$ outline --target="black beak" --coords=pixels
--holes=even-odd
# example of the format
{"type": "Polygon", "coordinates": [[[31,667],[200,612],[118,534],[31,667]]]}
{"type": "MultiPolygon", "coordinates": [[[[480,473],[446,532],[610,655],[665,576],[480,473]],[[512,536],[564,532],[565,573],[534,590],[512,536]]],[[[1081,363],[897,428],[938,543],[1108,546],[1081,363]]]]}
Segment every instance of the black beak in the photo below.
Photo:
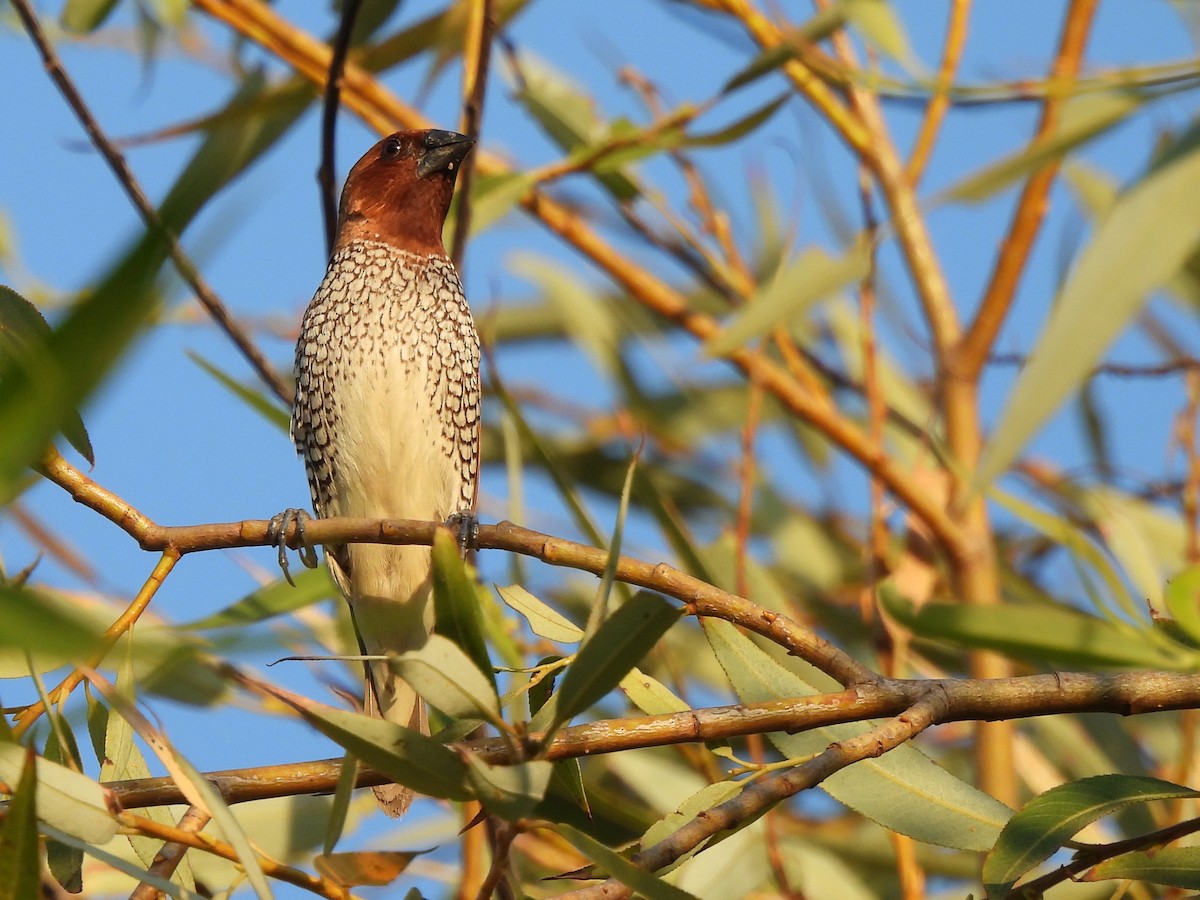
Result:
{"type": "Polygon", "coordinates": [[[475,142],[467,136],[455,132],[438,130],[429,130],[424,137],[425,150],[418,163],[417,172],[419,177],[424,178],[436,172],[448,172],[453,173],[460,162],[474,146],[475,142]]]}

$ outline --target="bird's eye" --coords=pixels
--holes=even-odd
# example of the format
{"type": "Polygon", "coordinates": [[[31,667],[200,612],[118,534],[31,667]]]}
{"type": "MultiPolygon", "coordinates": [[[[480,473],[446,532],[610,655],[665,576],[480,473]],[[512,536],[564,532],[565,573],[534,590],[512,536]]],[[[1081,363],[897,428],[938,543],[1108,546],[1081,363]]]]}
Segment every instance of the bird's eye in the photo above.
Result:
{"type": "Polygon", "coordinates": [[[382,155],[386,158],[393,158],[399,156],[402,148],[400,140],[394,137],[386,141],[382,149],[382,155]]]}

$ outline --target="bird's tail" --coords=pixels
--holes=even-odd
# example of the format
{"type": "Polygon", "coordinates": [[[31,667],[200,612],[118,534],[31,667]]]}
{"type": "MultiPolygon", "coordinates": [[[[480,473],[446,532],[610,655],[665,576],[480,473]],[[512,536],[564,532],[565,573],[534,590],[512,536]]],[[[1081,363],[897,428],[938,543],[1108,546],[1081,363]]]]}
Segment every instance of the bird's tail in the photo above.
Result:
{"type": "MultiPolygon", "coordinates": [[[[389,670],[387,663],[368,662],[365,680],[364,711],[367,715],[384,719],[428,735],[429,727],[425,706],[414,690],[400,678],[389,670]]],[[[388,816],[399,817],[407,811],[413,799],[413,789],[397,784],[384,784],[372,788],[380,807],[388,816]]]]}

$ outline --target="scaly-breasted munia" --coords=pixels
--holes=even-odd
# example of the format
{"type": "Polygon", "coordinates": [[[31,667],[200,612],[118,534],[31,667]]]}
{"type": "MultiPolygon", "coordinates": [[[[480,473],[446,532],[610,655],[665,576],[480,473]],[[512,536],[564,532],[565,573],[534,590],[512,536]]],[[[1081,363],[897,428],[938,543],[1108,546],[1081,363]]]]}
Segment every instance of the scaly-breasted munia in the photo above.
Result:
{"type": "MultiPolygon", "coordinates": [[[[376,144],[350,171],[341,197],[337,238],[325,277],[304,314],[295,360],[296,390],[291,433],[305,464],[316,515],[436,520],[472,514],[476,499],[481,401],[478,338],[457,272],[444,250],[442,233],[460,163],[473,146],[471,139],[451,131],[399,131],[376,144]]],[[[430,547],[359,544],[325,547],[331,574],[349,603],[364,655],[395,654],[424,644],[432,625],[430,547]]],[[[381,661],[366,662],[364,711],[428,734],[424,702],[381,661]]],[[[396,784],[373,789],[384,812],[397,817],[409,807],[413,792],[396,784]]]]}

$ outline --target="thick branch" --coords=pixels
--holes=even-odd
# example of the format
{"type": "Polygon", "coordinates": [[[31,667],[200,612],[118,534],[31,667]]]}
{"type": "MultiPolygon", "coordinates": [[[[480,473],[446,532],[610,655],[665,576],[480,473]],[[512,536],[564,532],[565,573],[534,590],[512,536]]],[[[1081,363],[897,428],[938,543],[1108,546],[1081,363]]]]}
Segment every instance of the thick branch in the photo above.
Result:
{"type": "MultiPolygon", "coordinates": [[[[883,680],[837,693],[694,710],[683,713],[606,720],[565,728],[545,748],[545,759],[560,760],[641,748],[724,739],[774,731],[796,733],[830,725],[896,716],[930,696],[939,697],[938,714],[930,724],[980,720],[1006,720],[1047,715],[1092,712],[1132,715],[1168,710],[1200,707],[1200,677],[1179,673],[1126,673],[1109,675],[1064,673],[993,680],[883,680]]],[[[324,760],[213,772],[207,776],[230,803],[293,795],[331,793],[336,787],[342,761],[341,756],[324,760]]],[[[127,809],[185,802],[182,794],[169,777],[114,782],[106,785],[127,809]]],[[[462,743],[492,765],[513,761],[511,746],[501,738],[462,743]]],[[[388,782],[386,776],[363,767],[355,782],[360,788],[388,782]]]]}

